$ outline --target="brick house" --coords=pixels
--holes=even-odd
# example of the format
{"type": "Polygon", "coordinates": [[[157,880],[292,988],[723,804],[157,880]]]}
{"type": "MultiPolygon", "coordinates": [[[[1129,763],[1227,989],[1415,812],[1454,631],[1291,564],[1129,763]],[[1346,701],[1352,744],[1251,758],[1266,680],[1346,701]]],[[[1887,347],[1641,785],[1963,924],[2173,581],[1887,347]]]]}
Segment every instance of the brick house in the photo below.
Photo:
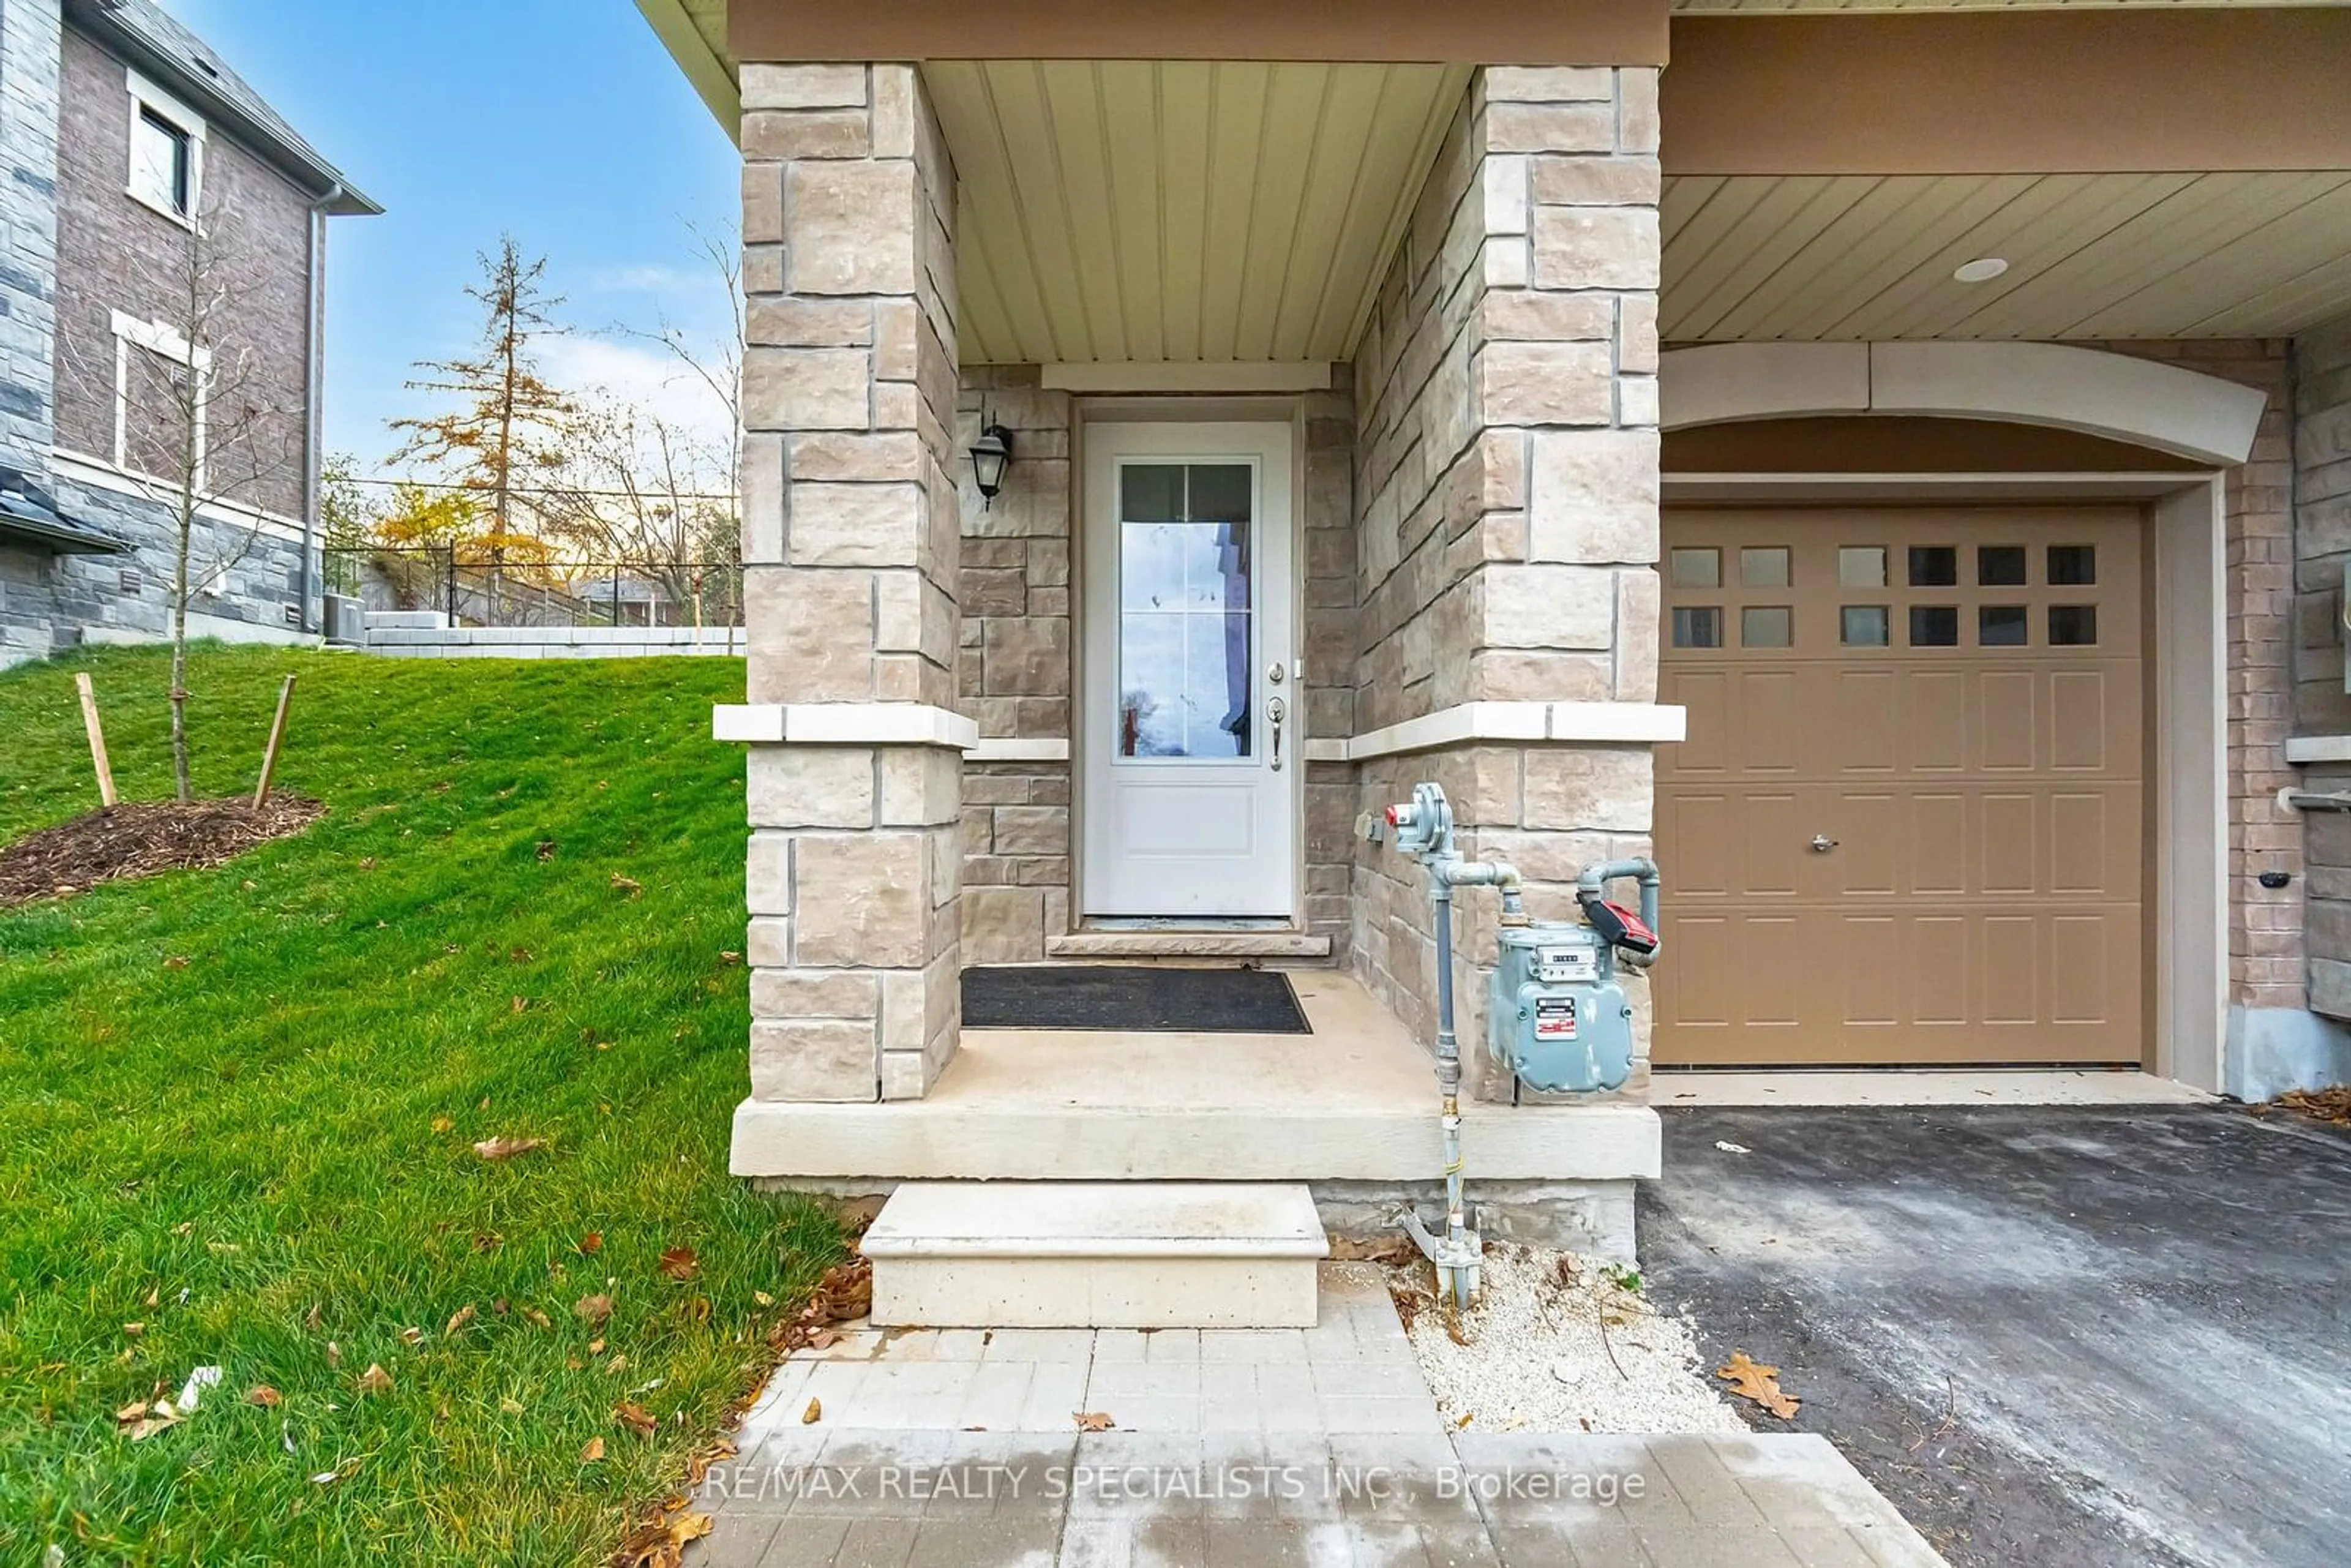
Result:
{"type": "MultiPolygon", "coordinates": [[[[1607,1247],[1630,1248],[1632,1184],[1657,1168],[1654,1095],[1672,1067],[2093,1065],[2252,1096],[2351,1071],[2351,818],[2281,802],[2351,768],[2340,610],[2351,485],[2351,9],[2097,3],[2025,8],[1679,0],[1261,5],[639,0],[743,154],[748,692],[716,733],[748,747],[751,1089],[735,1121],[737,1173],[836,1187],[945,1176],[1309,1180],[1327,1204],[1380,1200],[1435,1176],[1430,907],[1416,869],[1354,833],[1357,815],[1441,780],[1471,853],[1520,866],[1538,915],[1564,916],[1579,866],[1652,848],[1666,870],[1665,940],[1625,1089],[1576,1103],[1520,1103],[1487,1071],[1468,1120],[1472,1177],[1607,1247]],[[1287,1046],[963,1030],[956,977],[965,966],[1166,956],[1295,965],[1315,1035],[1287,1046]],[[1010,438],[1001,493],[982,497],[969,452],[989,426],[1010,438]]],[[[1468,902],[1456,978],[1472,1057],[1495,912],[1468,902]]]]}
{"type": "Polygon", "coordinates": [[[11,492],[0,510],[0,666],[89,641],[148,641],[166,635],[176,543],[175,507],[193,452],[201,506],[191,553],[191,632],[242,640],[300,640],[319,630],[319,385],[327,219],[379,212],[199,39],[148,0],[8,0],[0,16],[0,142],[7,174],[0,202],[0,486],[11,492]],[[173,388],[199,376],[203,411],[191,444],[183,412],[198,400],[173,388]]]}

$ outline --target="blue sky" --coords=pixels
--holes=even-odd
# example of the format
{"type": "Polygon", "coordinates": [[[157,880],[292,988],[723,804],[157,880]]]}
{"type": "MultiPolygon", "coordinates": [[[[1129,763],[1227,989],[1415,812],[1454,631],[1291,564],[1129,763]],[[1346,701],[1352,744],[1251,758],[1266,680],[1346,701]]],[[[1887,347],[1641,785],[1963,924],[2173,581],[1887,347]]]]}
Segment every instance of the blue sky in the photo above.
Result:
{"type": "Polygon", "coordinates": [[[600,384],[688,419],[725,421],[651,348],[613,331],[616,323],[653,329],[663,312],[691,330],[714,335],[731,329],[725,288],[699,254],[688,223],[730,235],[739,200],[736,159],[726,138],[628,0],[162,0],[386,212],[380,217],[335,219],[330,225],[326,413],[328,449],[352,452],[371,473],[392,444],[383,421],[423,406],[403,386],[413,361],[463,350],[479,331],[479,311],[461,290],[478,276],[474,256],[510,231],[528,253],[542,254],[573,335],[546,345],[547,369],[567,385],[600,384]]]}

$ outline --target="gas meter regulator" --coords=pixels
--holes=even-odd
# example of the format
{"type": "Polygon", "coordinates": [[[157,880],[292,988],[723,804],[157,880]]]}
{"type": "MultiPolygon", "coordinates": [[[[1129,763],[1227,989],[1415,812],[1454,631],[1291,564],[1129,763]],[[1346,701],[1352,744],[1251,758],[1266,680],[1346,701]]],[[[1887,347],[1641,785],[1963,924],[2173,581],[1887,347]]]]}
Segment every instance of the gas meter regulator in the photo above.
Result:
{"type": "Polygon", "coordinates": [[[1499,962],[1490,980],[1487,1040],[1490,1057],[1530,1088],[1549,1092],[1600,1092],[1620,1087],[1630,1075],[1634,1044],[1631,1009],[1615,972],[1618,960],[1644,969],[1656,959],[1659,876],[1654,862],[1638,858],[1586,868],[1577,883],[1582,922],[1541,922],[1503,926],[1499,933],[1499,962]],[[1602,896],[1606,882],[1635,877],[1641,889],[1638,915],[1602,896]]]}

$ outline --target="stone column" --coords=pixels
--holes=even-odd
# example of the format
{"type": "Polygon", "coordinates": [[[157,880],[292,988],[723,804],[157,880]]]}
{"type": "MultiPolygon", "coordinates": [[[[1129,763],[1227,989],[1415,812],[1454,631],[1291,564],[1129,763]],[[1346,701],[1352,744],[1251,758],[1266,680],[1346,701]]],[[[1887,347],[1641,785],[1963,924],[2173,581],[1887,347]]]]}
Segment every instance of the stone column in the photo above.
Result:
{"type": "MultiPolygon", "coordinates": [[[[1417,779],[1436,778],[1453,799],[1465,853],[1510,860],[1530,878],[1529,906],[1540,918],[1573,915],[1572,880],[1583,863],[1648,851],[1653,823],[1652,745],[1674,716],[1656,709],[1659,594],[1657,69],[1599,67],[1481,70],[1434,167],[1356,361],[1362,643],[1356,718],[1364,806],[1405,799],[1417,779]],[[1378,755],[1360,738],[1385,730],[1405,748],[1378,755]]],[[[1434,953],[1420,883],[1383,849],[1357,855],[1357,967],[1408,1022],[1429,1029],[1434,953]]],[[[1456,983],[1465,1051],[1482,1062],[1483,984],[1493,949],[1495,900],[1471,897],[1459,904],[1456,983]]]]}
{"type": "Polygon", "coordinates": [[[57,196],[61,26],[57,0],[29,0],[0,10],[0,463],[41,478],[47,472],[54,436],[54,292],[57,270],[57,196]]]}
{"type": "Polygon", "coordinates": [[[719,712],[720,737],[747,741],[752,1099],[860,1101],[921,1097],[952,1054],[957,1033],[960,754],[972,728],[952,712],[960,618],[954,428],[956,390],[955,173],[917,71],[906,64],[749,65],[742,68],[747,343],[744,362],[743,534],[749,706],[719,712]]]}

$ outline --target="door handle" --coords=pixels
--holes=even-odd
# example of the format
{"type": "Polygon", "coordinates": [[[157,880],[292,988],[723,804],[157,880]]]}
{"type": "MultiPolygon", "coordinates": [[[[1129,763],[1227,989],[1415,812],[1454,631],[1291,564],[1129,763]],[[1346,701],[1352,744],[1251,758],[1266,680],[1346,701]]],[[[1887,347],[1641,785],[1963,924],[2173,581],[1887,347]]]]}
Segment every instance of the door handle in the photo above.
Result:
{"type": "Polygon", "coordinates": [[[1822,834],[1815,834],[1810,841],[1809,847],[1813,852],[1826,854],[1838,845],[1839,841],[1833,839],[1822,834]]]}
{"type": "Polygon", "coordinates": [[[1271,727],[1271,771],[1281,771],[1281,735],[1283,723],[1286,716],[1286,702],[1279,696],[1268,700],[1267,713],[1271,727]]]}

